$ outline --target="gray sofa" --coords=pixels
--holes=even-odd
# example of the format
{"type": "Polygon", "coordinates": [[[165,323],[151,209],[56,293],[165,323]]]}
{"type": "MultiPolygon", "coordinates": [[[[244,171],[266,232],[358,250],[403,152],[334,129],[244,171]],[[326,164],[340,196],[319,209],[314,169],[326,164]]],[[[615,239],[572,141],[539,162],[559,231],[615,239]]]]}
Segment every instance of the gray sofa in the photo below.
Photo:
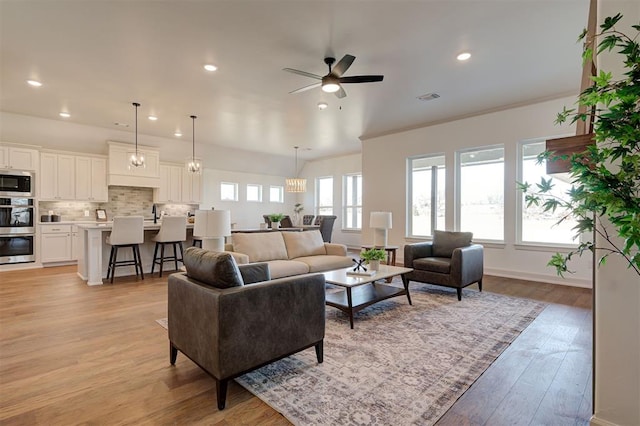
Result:
{"type": "Polygon", "coordinates": [[[238,266],[229,253],[217,253],[192,247],[185,250],[184,261],[187,272],[171,274],[168,280],[168,328],[170,344],[170,361],[173,366],[180,351],[216,379],[217,402],[219,410],[224,408],[228,381],[238,376],[279,359],[313,346],[319,363],[323,362],[323,341],[325,329],[325,282],[323,274],[314,274],[271,280],[267,263],[257,263],[238,266]]]}
{"type": "Polygon", "coordinates": [[[456,288],[458,300],[462,299],[462,288],[477,282],[480,291],[482,291],[483,265],[483,249],[482,245],[472,243],[472,232],[456,232],[435,230],[433,241],[404,245],[404,266],[414,270],[406,275],[407,281],[415,281],[456,288]]]}

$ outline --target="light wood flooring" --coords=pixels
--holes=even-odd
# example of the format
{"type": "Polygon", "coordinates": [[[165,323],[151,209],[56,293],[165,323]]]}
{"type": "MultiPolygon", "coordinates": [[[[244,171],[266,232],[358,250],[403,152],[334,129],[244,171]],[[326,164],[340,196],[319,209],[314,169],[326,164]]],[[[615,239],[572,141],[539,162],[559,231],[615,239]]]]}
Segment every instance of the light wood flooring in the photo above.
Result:
{"type": "MultiPolygon", "coordinates": [[[[272,425],[290,424],[285,418],[235,383],[230,383],[226,410],[217,411],[214,380],[181,354],[175,367],[170,366],[166,333],[154,320],[166,317],[166,277],[156,278],[147,275],[144,281],[136,281],[134,277],[118,278],[113,285],[89,287],[75,275],[75,266],[0,273],[0,425],[145,424],[272,425]]],[[[587,424],[591,413],[591,290],[486,276],[484,287],[488,291],[544,301],[550,304],[540,315],[440,420],[438,425],[562,425],[587,424]]]]}

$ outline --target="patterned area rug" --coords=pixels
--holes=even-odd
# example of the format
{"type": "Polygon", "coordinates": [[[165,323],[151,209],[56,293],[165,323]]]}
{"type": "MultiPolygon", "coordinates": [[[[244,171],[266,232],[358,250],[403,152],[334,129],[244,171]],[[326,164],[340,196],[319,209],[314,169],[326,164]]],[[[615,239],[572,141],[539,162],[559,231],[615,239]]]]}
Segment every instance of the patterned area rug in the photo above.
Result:
{"type": "Polygon", "coordinates": [[[464,291],[462,302],[458,302],[454,290],[411,283],[412,307],[404,295],[375,304],[358,313],[355,318],[354,330],[350,329],[347,315],[328,306],[323,364],[317,364],[315,351],[311,348],[237,378],[237,382],[264,401],[296,425],[433,425],[544,308],[544,303],[471,290],[464,291]]]}

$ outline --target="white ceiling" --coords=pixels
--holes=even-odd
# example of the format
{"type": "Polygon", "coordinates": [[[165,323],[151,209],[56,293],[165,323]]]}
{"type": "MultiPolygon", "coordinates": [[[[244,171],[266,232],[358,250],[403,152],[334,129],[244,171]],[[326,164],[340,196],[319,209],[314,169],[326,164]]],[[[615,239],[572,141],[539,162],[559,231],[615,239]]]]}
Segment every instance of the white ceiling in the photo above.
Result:
{"type": "Polygon", "coordinates": [[[206,143],[292,156],[294,144],[312,150],[299,153],[307,159],[360,151],[360,138],[377,135],[523,103],[578,93],[582,47],[574,42],[586,23],[588,0],[417,1],[393,0],[368,1],[268,0],[198,1],[0,0],[1,72],[1,111],[59,120],[58,112],[68,109],[71,122],[113,129],[115,122],[129,123],[133,133],[134,115],[133,100],[141,103],[138,124],[141,144],[147,135],[178,139],[190,150],[192,132],[190,115],[196,114],[196,144],[206,143]],[[384,74],[384,82],[344,85],[348,96],[341,100],[318,89],[292,95],[287,92],[315,82],[308,78],[282,71],[286,66],[324,76],[327,70],[322,58],[330,54],[338,59],[348,52],[357,58],[345,75],[384,74]],[[433,91],[441,98],[424,103],[416,97],[433,91]],[[474,55],[464,64],[454,58],[464,50],[474,55]],[[25,84],[28,78],[40,80],[45,86],[36,89],[25,84]],[[215,63],[220,69],[212,74],[203,70],[204,63],[215,63]],[[320,112],[316,104],[325,100],[330,107],[320,112]],[[150,113],[160,117],[155,123],[145,118],[150,113]],[[172,136],[177,129],[183,131],[182,139],[172,136]]]}

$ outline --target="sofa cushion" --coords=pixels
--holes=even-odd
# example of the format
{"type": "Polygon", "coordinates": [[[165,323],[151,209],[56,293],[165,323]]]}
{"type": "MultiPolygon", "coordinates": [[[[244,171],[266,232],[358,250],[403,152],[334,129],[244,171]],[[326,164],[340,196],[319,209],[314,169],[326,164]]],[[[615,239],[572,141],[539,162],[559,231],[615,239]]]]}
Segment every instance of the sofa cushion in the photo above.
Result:
{"type": "Polygon", "coordinates": [[[322,256],[307,256],[294,259],[299,262],[303,262],[308,265],[309,271],[310,273],[321,272],[349,267],[353,266],[354,264],[352,259],[344,256],[326,255],[322,256]]]}
{"type": "Polygon", "coordinates": [[[444,258],[429,257],[425,258],[414,259],[412,267],[416,270],[421,270],[446,274],[450,273],[451,262],[451,258],[444,258]]]}
{"type": "Polygon", "coordinates": [[[249,256],[249,262],[258,262],[274,260],[287,260],[287,250],[281,232],[265,232],[263,233],[235,233],[232,235],[233,247],[233,251],[245,254],[249,256]]]}
{"type": "Polygon", "coordinates": [[[323,255],[327,254],[322,236],[319,230],[312,230],[314,231],[294,232],[282,232],[282,233],[289,259],[294,259],[305,256],[323,255]]]}
{"type": "Polygon", "coordinates": [[[243,286],[244,283],[237,264],[231,254],[224,252],[215,252],[202,249],[195,247],[188,247],[184,253],[184,264],[187,272],[187,276],[203,283],[218,288],[226,288],[243,286]]]}
{"type": "Polygon", "coordinates": [[[433,240],[433,257],[451,257],[454,249],[456,248],[470,246],[473,234],[472,232],[463,232],[443,231],[435,230],[433,240]]]}
{"type": "Polygon", "coordinates": [[[274,260],[268,262],[271,279],[274,279],[309,273],[309,266],[305,263],[294,260],[274,260]]]}

